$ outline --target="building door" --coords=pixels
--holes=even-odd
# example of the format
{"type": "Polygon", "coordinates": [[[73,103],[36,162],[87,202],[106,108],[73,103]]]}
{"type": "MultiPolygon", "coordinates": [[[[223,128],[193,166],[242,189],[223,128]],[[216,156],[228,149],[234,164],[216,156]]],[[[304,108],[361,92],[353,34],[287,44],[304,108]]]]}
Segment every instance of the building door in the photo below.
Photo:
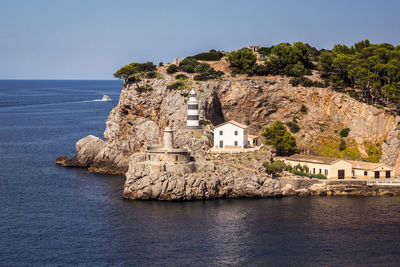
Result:
{"type": "Polygon", "coordinates": [[[380,172],[379,171],[375,171],[374,173],[375,179],[379,179],[380,177],[380,172]]]}
{"type": "Polygon", "coordinates": [[[223,141],[221,139],[219,142],[219,148],[223,148],[223,141]]]}
{"type": "Polygon", "coordinates": [[[391,172],[390,171],[386,171],[386,178],[391,178],[391,172]]]}
{"type": "Polygon", "coordinates": [[[344,179],[345,177],[345,170],[338,170],[338,179],[344,179]]]}

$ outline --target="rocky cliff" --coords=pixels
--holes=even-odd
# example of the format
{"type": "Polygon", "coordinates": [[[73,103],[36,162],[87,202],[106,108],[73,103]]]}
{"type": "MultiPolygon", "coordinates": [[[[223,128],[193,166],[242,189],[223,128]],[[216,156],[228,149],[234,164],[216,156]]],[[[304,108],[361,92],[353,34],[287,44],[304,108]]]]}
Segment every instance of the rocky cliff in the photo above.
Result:
{"type": "Polygon", "coordinates": [[[326,140],[339,140],[337,132],[346,127],[351,129],[347,139],[354,141],[363,155],[366,156],[366,145],[373,143],[382,143],[382,160],[386,163],[392,165],[399,162],[399,130],[397,126],[399,119],[384,110],[357,101],[346,94],[333,91],[328,88],[314,88],[294,87],[290,85],[287,78],[277,77],[254,78],[238,77],[231,77],[218,80],[199,82],[191,81],[187,88],[182,90],[168,90],[167,86],[176,81],[173,75],[168,75],[160,69],[164,78],[144,80],[137,84],[124,84],[118,105],[112,110],[106,123],[105,141],[99,155],[93,157],[95,165],[100,166],[103,162],[107,164],[111,162],[116,166],[124,165],[126,171],[129,156],[133,153],[138,152],[148,145],[160,142],[161,132],[167,124],[171,125],[176,132],[176,144],[180,147],[186,146],[191,148],[195,157],[202,157],[211,144],[212,134],[210,130],[212,126],[231,119],[240,122],[250,124],[250,134],[258,134],[266,126],[275,120],[290,121],[293,117],[297,118],[301,130],[295,134],[300,150],[309,151],[326,140]],[[198,93],[198,97],[200,101],[200,116],[207,126],[203,135],[197,137],[190,131],[184,130],[186,114],[187,91],[193,86],[198,93]],[[138,92],[137,87],[145,84],[151,86],[152,90],[147,92],[138,92]],[[307,114],[300,112],[301,105],[305,105],[308,110],[307,114]],[[117,158],[117,154],[121,154],[123,159],[117,158]]]}
{"type": "MultiPolygon", "coordinates": [[[[400,119],[384,110],[357,101],[346,94],[333,91],[329,88],[295,87],[291,86],[287,78],[277,76],[269,77],[233,77],[229,75],[219,80],[203,81],[194,81],[190,75],[183,88],[172,90],[166,88],[176,81],[175,75],[167,75],[164,67],[160,67],[158,71],[162,77],[151,79],[144,79],[137,83],[124,83],[118,105],[112,110],[106,123],[105,142],[94,136],[89,136],[79,141],[76,146],[77,155],[71,159],[59,158],[57,163],[69,166],[83,166],[95,171],[111,173],[128,173],[124,196],[135,198],[135,189],[138,181],[154,185],[157,189],[150,190],[161,193],[156,198],[180,199],[176,194],[164,195],[160,192],[172,192],[172,184],[179,184],[176,175],[164,174],[156,177],[140,174],[129,173],[130,157],[136,153],[141,152],[146,146],[160,143],[162,130],[169,124],[175,131],[175,144],[179,147],[189,148],[192,157],[201,162],[207,158],[206,152],[212,145],[212,127],[227,120],[233,120],[250,125],[250,134],[259,134],[263,128],[276,120],[289,121],[295,117],[301,129],[295,134],[300,150],[311,151],[320,146],[327,140],[339,140],[338,132],[343,128],[351,128],[348,139],[353,143],[365,157],[368,144],[381,143],[382,161],[388,164],[400,166],[399,150],[400,146],[400,131],[397,126],[400,119]],[[200,116],[205,126],[203,133],[185,130],[188,94],[191,87],[195,88],[198,94],[200,116]],[[306,106],[307,112],[300,112],[302,105],[306,106]],[[149,90],[140,90],[144,84],[149,90]]],[[[276,195],[277,183],[267,180],[264,173],[249,177],[239,173],[227,172],[222,180],[210,173],[205,180],[195,173],[185,176],[185,185],[200,185],[204,190],[198,195],[205,197],[206,191],[210,197],[226,195],[226,192],[242,192],[231,194],[237,196],[245,196],[245,186],[257,188],[256,196],[276,195]],[[245,177],[242,183],[234,177],[245,177]],[[250,186],[246,181],[257,181],[250,186]]],[[[188,194],[186,198],[198,198],[188,194]]]]}

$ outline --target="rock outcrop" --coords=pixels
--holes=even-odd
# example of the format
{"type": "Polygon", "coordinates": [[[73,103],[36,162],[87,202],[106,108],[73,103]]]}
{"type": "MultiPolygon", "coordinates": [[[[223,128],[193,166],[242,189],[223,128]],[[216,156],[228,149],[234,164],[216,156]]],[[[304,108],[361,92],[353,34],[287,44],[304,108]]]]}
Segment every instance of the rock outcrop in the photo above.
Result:
{"type": "Polygon", "coordinates": [[[244,123],[250,123],[250,134],[259,134],[263,128],[276,120],[280,120],[284,122],[297,118],[300,128],[299,132],[295,134],[299,149],[308,152],[327,140],[339,140],[338,132],[343,128],[351,128],[348,139],[354,141],[363,155],[366,156],[367,144],[382,143],[382,160],[388,164],[394,164],[398,161],[400,148],[399,135],[400,131],[397,127],[398,118],[385,111],[357,101],[346,94],[333,91],[328,88],[307,88],[291,86],[287,78],[275,77],[254,78],[234,77],[219,80],[200,82],[193,82],[186,90],[168,90],[167,86],[177,80],[172,76],[164,73],[164,79],[144,80],[138,84],[124,84],[121,94],[119,104],[112,110],[106,123],[105,140],[105,146],[116,150],[128,156],[141,151],[147,146],[161,142],[161,134],[166,125],[171,125],[175,133],[177,147],[186,147],[193,152],[192,156],[202,159],[212,143],[212,126],[231,119],[244,123]],[[190,131],[185,130],[187,92],[192,85],[198,93],[200,116],[207,127],[202,135],[195,135],[190,131]],[[152,87],[152,91],[138,93],[137,86],[147,84],[152,87]],[[302,105],[306,106],[308,110],[306,114],[299,112],[302,105]]]}
{"type": "MultiPolygon", "coordinates": [[[[285,122],[296,118],[301,130],[295,134],[299,148],[308,151],[325,140],[339,139],[337,132],[346,127],[351,129],[348,138],[354,141],[365,157],[367,143],[382,143],[382,162],[400,167],[400,131],[398,127],[399,118],[384,110],[357,101],[346,94],[333,91],[328,88],[308,88],[291,86],[288,79],[283,77],[227,77],[220,80],[204,81],[193,81],[190,73],[186,89],[178,90],[168,90],[167,86],[177,81],[173,75],[165,74],[165,66],[158,69],[163,78],[144,79],[138,83],[124,83],[118,105],[111,111],[106,123],[105,141],[93,136],[85,137],[76,144],[77,155],[73,158],[59,157],[56,164],[86,167],[93,171],[111,173],[126,174],[127,178],[124,190],[124,197],[136,199],[169,199],[173,200],[252,196],[256,197],[277,196],[295,194],[312,194],[311,186],[294,189],[295,185],[268,177],[261,169],[261,161],[248,170],[246,166],[234,167],[229,160],[214,161],[215,170],[201,171],[200,165],[209,157],[206,152],[212,145],[212,126],[227,120],[233,120],[250,124],[250,134],[259,134],[263,128],[277,119],[285,122]],[[172,170],[180,167],[164,166],[171,171],[152,173],[148,171],[149,166],[145,164],[140,166],[132,159],[142,152],[147,146],[161,143],[162,132],[167,125],[171,126],[175,132],[175,145],[179,148],[187,148],[199,166],[183,166],[198,171],[181,173],[172,170]],[[199,105],[200,117],[204,124],[204,132],[185,130],[188,94],[191,87],[196,89],[199,105]],[[153,89],[142,92],[137,88],[145,84],[153,89]],[[306,106],[308,112],[300,112],[302,104],[306,106]]],[[[328,184],[320,184],[316,194],[336,194],[335,189],[328,184]]]]}

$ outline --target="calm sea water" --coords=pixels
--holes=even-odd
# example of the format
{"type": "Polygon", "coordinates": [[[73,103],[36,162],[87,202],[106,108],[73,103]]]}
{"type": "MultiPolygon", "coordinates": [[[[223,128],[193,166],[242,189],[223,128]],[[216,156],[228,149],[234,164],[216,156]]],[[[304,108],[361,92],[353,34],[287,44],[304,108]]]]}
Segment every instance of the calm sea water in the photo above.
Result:
{"type": "Polygon", "coordinates": [[[123,200],[121,194],[125,177],[94,174],[83,169],[56,167],[54,161],[58,154],[73,155],[75,142],[89,133],[102,137],[108,113],[117,103],[121,85],[120,81],[0,81],[0,266],[122,266],[133,265],[150,266],[169,265],[207,266],[230,265],[257,266],[360,266],[371,265],[400,266],[400,197],[319,197],[246,200],[221,200],[174,203],[168,202],[123,200]],[[89,102],[101,98],[105,94],[113,98],[113,102],[89,102]]]}

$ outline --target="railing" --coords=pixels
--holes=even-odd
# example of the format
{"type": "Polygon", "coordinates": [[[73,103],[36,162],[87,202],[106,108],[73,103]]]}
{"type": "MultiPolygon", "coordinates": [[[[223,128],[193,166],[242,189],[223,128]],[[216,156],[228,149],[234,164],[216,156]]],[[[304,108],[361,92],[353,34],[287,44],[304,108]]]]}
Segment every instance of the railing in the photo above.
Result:
{"type": "Polygon", "coordinates": [[[385,186],[383,185],[387,186],[385,185],[394,186],[400,186],[400,179],[394,179],[390,180],[373,180],[367,181],[367,185],[380,185],[385,186]]]}

